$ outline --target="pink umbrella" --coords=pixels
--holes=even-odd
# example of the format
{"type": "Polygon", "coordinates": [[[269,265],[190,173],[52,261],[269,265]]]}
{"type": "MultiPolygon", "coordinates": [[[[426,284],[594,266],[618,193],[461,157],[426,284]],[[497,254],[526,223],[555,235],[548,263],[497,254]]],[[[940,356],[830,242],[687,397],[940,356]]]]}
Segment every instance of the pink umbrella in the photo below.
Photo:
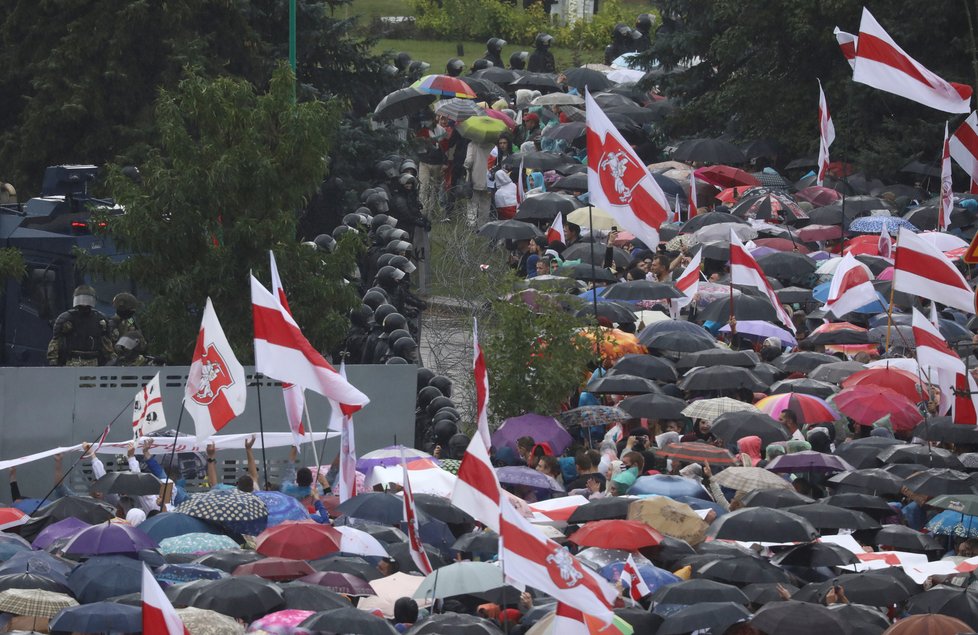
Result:
{"type": "Polygon", "coordinates": [[[258,630],[268,631],[279,627],[296,627],[303,621],[316,612],[293,609],[288,609],[270,613],[251,623],[248,629],[249,633],[258,630]]]}
{"type": "Polygon", "coordinates": [[[810,186],[797,192],[796,196],[799,200],[806,201],[815,206],[825,206],[835,202],[841,199],[841,194],[833,189],[820,186],[810,186]]]}
{"type": "Polygon", "coordinates": [[[517,124],[513,119],[503,112],[495,109],[487,109],[485,112],[486,116],[496,119],[505,123],[511,132],[515,130],[517,124]]]}
{"type": "Polygon", "coordinates": [[[876,278],[878,280],[893,280],[894,272],[894,267],[890,266],[883,270],[876,278]]]}

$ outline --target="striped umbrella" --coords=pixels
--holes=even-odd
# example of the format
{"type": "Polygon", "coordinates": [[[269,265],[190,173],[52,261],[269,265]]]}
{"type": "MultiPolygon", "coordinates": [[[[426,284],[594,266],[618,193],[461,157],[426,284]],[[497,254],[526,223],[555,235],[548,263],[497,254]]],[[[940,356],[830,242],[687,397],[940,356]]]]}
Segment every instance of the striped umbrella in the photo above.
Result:
{"type": "Polygon", "coordinates": [[[754,406],[774,418],[778,417],[783,410],[789,410],[795,414],[799,423],[808,424],[832,422],[840,418],[839,413],[823,399],[809,394],[791,392],[772,395],[759,400],[754,406]]]}
{"type": "Polygon", "coordinates": [[[670,443],[664,448],[655,453],[660,455],[683,461],[703,464],[708,463],[718,465],[732,465],[736,463],[736,459],[728,450],[701,442],[670,443]]]}
{"type": "Polygon", "coordinates": [[[414,87],[424,92],[449,98],[453,97],[467,99],[475,99],[476,95],[472,88],[467,84],[459,79],[445,75],[429,75],[423,77],[412,85],[414,87]]]}
{"type": "Polygon", "coordinates": [[[435,104],[435,112],[448,118],[455,121],[461,121],[473,116],[477,116],[486,114],[484,110],[478,106],[470,99],[451,98],[449,99],[440,101],[435,104]]]}

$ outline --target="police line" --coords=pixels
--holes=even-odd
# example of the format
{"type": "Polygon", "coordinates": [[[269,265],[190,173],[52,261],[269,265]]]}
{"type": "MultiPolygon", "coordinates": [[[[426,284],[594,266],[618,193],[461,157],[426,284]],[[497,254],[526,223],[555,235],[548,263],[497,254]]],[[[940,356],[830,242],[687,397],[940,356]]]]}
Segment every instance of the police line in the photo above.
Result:
{"type": "MultiPolygon", "coordinates": [[[[245,450],[245,441],[255,436],[254,448],[265,449],[290,446],[294,443],[292,434],[288,432],[265,432],[262,445],[262,435],[256,432],[226,435],[216,435],[200,444],[194,436],[181,436],[175,439],[171,437],[140,437],[136,442],[137,451],[141,451],[147,441],[151,442],[150,450],[151,454],[164,454],[172,452],[176,443],[176,452],[204,452],[212,442],[217,450],[245,450]]],[[[50,457],[60,453],[82,451],[82,443],[68,446],[63,446],[16,458],[0,461],[0,470],[4,470],[50,457]]],[[[104,442],[96,452],[103,454],[126,454],[133,441],[104,442]]],[[[338,432],[306,434],[308,442],[339,436],[338,432]]]]}

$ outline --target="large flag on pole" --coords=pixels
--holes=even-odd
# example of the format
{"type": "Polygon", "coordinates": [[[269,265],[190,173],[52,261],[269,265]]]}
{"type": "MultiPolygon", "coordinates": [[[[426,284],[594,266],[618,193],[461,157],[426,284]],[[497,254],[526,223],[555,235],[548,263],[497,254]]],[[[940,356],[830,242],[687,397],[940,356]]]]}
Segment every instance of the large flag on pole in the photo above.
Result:
{"type": "MultiPolygon", "coordinates": [[[[340,443],[337,493],[341,503],[356,495],[356,460],[355,435],[352,416],[344,413],[339,403],[330,399],[331,413],[328,428],[330,432],[340,432],[340,443]]],[[[341,362],[338,372],[342,378],[347,379],[345,362],[341,362]]]]}
{"type": "Polygon", "coordinates": [[[946,121],[942,153],[941,178],[940,203],[938,217],[937,231],[945,231],[949,228],[952,209],[953,207],[953,186],[951,170],[951,160],[949,144],[948,125],[946,121]]]}
{"type": "Polygon", "coordinates": [[[817,185],[822,186],[827,172],[830,161],[829,154],[829,149],[835,138],[835,130],[827,104],[822,86],[819,80],[819,104],[818,108],[819,130],[820,135],[819,146],[817,185]]]}
{"type": "Polygon", "coordinates": [[[942,252],[902,226],[899,231],[896,250],[893,280],[893,289],[921,297],[974,314],[974,292],[964,277],[942,252]]]}
{"type": "Polygon", "coordinates": [[[733,229],[730,229],[730,252],[731,284],[748,286],[756,288],[764,293],[772,304],[778,318],[790,331],[795,332],[796,328],[790,316],[784,309],[767,279],[763,271],[756,261],[746,249],[733,229]]]}
{"type": "Polygon", "coordinates": [[[915,308],[913,308],[912,321],[912,329],[916,350],[916,356],[919,367],[930,384],[939,388],[941,395],[941,413],[946,412],[951,403],[957,375],[966,372],[966,367],[960,356],[951,349],[937,327],[915,308]]]}
{"type": "Polygon", "coordinates": [[[235,356],[220,324],[209,297],[206,303],[185,389],[184,406],[194,420],[198,442],[205,440],[226,426],[229,421],[243,412],[245,408],[247,391],[244,369],[235,356]]]}
{"type": "Polygon", "coordinates": [[[952,419],[955,424],[970,425],[978,425],[978,385],[971,373],[958,373],[956,377],[953,408],[952,413],[952,419]]]}
{"type": "Polygon", "coordinates": [[[853,69],[855,68],[856,49],[858,41],[857,36],[847,32],[843,31],[836,27],[834,33],[843,55],[846,60],[853,69]]]}
{"type": "Polygon", "coordinates": [[[587,90],[585,95],[586,109],[588,169],[588,185],[590,196],[590,203],[604,210],[616,220],[618,226],[632,234],[650,248],[654,249],[659,244],[659,228],[669,215],[669,204],[662,190],[634,151],[611,122],[587,90]]]}
{"type": "Polygon", "coordinates": [[[605,624],[610,624],[614,617],[612,610],[617,593],[609,583],[595,572],[584,566],[565,548],[544,536],[540,530],[519,514],[508,500],[504,500],[501,505],[499,558],[508,577],[546,593],[559,601],[584,613],[598,618],[605,624]]]}
{"type": "Polygon", "coordinates": [[[864,6],[860,24],[853,76],[853,80],[948,113],[970,113],[972,88],[966,85],[948,82],[909,56],[886,32],[869,11],[864,6]]]}
{"type": "Polygon", "coordinates": [[[409,471],[402,447],[401,454],[401,465],[403,473],[403,481],[402,486],[404,522],[408,536],[409,551],[412,559],[420,572],[425,575],[432,573],[433,568],[423,547],[420,535],[420,528],[416,514],[414,500],[410,482],[409,471]]]}
{"type": "Polygon", "coordinates": [[[486,448],[491,447],[491,438],[488,420],[488,401],[489,385],[487,369],[484,356],[479,339],[477,319],[473,319],[473,369],[475,382],[477,414],[477,431],[484,441],[486,448]]]}
{"type": "MultiPolygon", "coordinates": [[[[304,390],[301,386],[283,381],[282,387],[287,420],[293,436],[295,446],[300,448],[305,436],[305,430],[303,424],[303,415],[305,407],[304,390]]],[[[273,250],[269,250],[272,292],[276,295],[283,308],[291,315],[291,311],[279,274],[273,250]]]]}
{"type": "Polygon", "coordinates": [[[145,436],[154,431],[166,428],[166,423],[161,394],[159,372],[137,392],[133,402],[134,406],[133,411],[132,430],[134,439],[145,436]]]}
{"type": "Polygon", "coordinates": [[[189,635],[189,631],[185,626],[168,598],[146,565],[142,564],[142,632],[146,635],[189,635]]]}
{"type": "Polygon", "coordinates": [[[850,312],[872,303],[878,299],[877,293],[872,284],[872,276],[866,265],[858,261],[851,253],[846,253],[836,270],[831,280],[828,296],[825,305],[821,308],[825,311],[830,311],[837,317],[841,317],[850,312]]]}
{"type": "Polygon", "coordinates": [[[368,403],[369,399],[359,390],[342,377],[307,340],[292,317],[282,306],[276,297],[263,287],[254,276],[250,276],[254,327],[255,365],[256,371],[278,380],[297,384],[322,395],[339,403],[344,413],[352,414],[368,403]]]}
{"type": "Polygon", "coordinates": [[[949,139],[948,144],[951,157],[955,160],[970,177],[971,182],[970,193],[978,193],[978,112],[972,112],[966,120],[960,125],[949,139]]]}

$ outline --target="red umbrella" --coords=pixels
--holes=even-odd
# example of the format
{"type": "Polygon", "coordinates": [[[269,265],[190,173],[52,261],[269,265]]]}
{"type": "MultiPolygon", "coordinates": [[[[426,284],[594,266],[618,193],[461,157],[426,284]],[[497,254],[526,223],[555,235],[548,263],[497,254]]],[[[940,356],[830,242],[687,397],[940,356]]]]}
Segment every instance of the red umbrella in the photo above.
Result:
{"type": "Polygon", "coordinates": [[[757,178],[743,170],[724,165],[715,165],[697,169],[693,172],[697,179],[704,181],[721,188],[727,188],[739,186],[757,186],[762,184],[757,178]]]}
{"type": "Polygon", "coordinates": [[[809,202],[816,207],[820,207],[825,206],[840,200],[842,196],[840,193],[833,189],[821,186],[810,186],[796,192],[796,198],[800,200],[809,202]]]}
{"type": "Polygon", "coordinates": [[[806,247],[797,240],[793,241],[789,239],[776,237],[777,238],[769,238],[755,239],[754,242],[757,246],[763,246],[780,251],[789,252],[796,251],[799,253],[806,254],[810,253],[810,249],[806,247]]]}
{"type": "Polygon", "coordinates": [[[890,389],[872,385],[845,388],[833,397],[833,403],[840,411],[859,425],[870,426],[887,415],[895,432],[911,430],[924,419],[914,402],[890,389]]]}
{"type": "Polygon", "coordinates": [[[0,508],[0,530],[4,530],[18,526],[26,523],[31,518],[25,513],[18,509],[10,507],[0,508]]]}
{"type": "Polygon", "coordinates": [[[837,225],[810,225],[803,228],[798,231],[798,238],[803,241],[808,242],[812,241],[833,240],[842,238],[842,228],[837,225]]]}
{"type": "Polygon", "coordinates": [[[877,368],[869,368],[852,374],[840,384],[844,388],[858,386],[881,387],[890,389],[906,397],[913,402],[921,401],[927,397],[928,391],[917,375],[894,367],[879,367],[877,368]]]}
{"type": "Polygon", "coordinates": [[[265,579],[277,581],[290,581],[317,572],[305,560],[272,557],[240,565],[234,569],[232,576],[255,575],[265,579]]]}
{"type": "Polygon", "coordinates": [[[634,551],[645,547],[656,546],[663,540],[663,535],[653,528],[642,521],[630,520],[600,520],[586,523],[583,527],[569,537],[569,540],[581,546],[634,551]]]}
{"type": "Polygon", "coordinates": [[[756,186],[750,185],[743,186],[738,186],[725,189],[714,197],[725,203],[730,204],[734,203],[749,190],[756,186]]]}
{"type": "Polygon", "coordinates": [[[499,120],[506,124],[510,131],[514,131],[517,125],[513,119],[503,112],[493,109],[487,109],[485,112],[486,116],[499,120]]]}
{"type": "Polygon", "coordinates": [[[879,248],[878,244],[879,240],[879,235],[864,235],[853,238],[846,242],[844,253],[850,253],[854,255],[866,255],[879,256],[879,248]]]}
{"type": "Polygon", "coordinates": [[[315,560],[340,550],[342,534],[332,527],[309,520],[287,521],[264,531],[258,536],[256,543],[256,551],[264,556],[307,560],[315,560]]]}

